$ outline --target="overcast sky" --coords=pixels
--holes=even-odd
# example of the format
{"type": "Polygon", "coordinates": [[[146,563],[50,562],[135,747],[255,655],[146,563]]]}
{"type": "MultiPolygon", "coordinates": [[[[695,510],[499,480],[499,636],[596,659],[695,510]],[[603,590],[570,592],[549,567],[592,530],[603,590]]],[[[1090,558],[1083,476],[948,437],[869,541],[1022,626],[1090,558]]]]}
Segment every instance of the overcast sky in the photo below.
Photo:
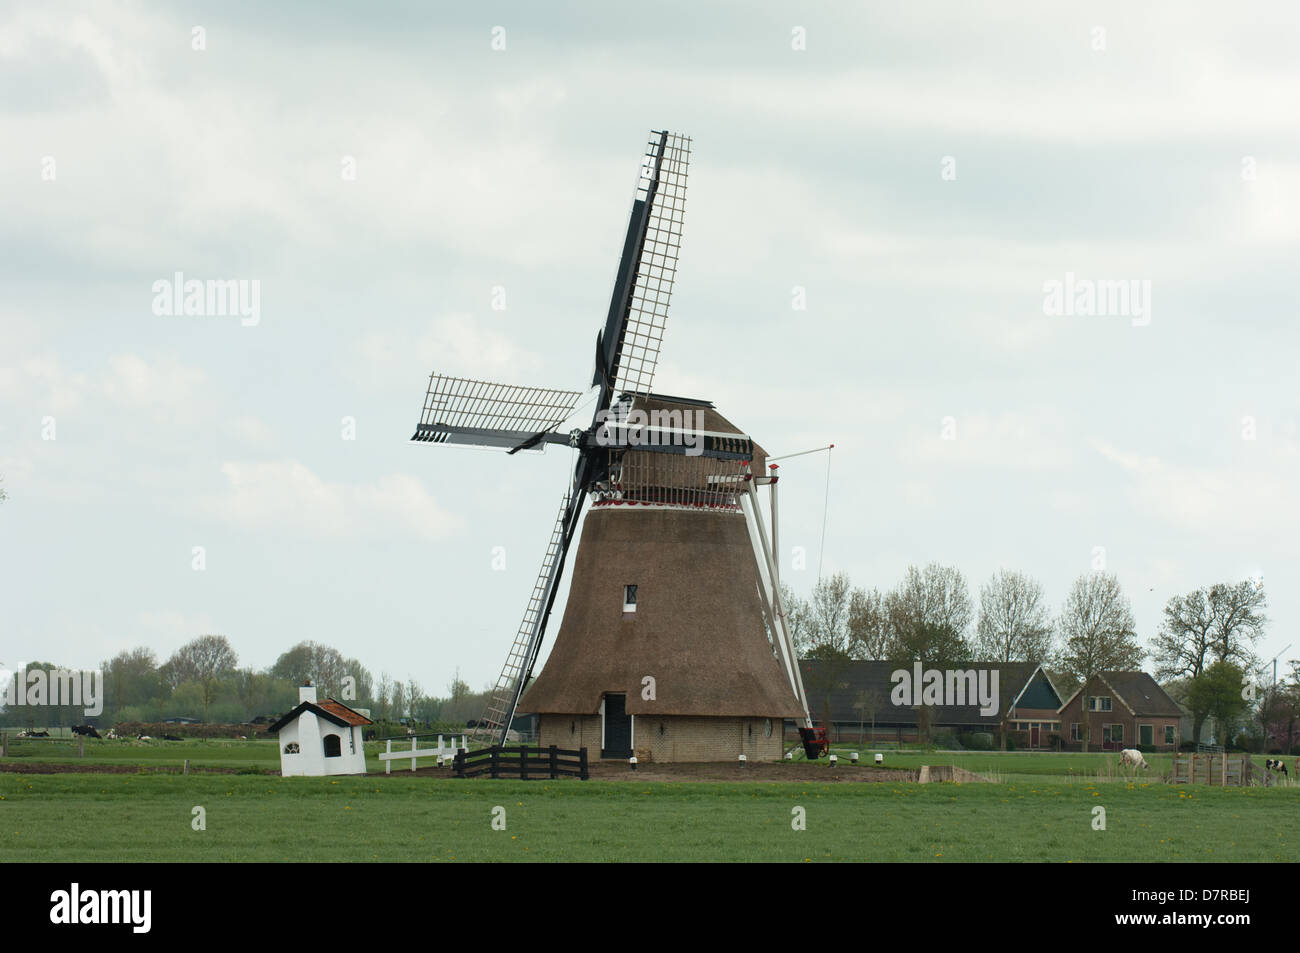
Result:
{"type": "Polygon", "coordinates": [[[866,586],[893,587],[909,564],[951,563],[977,588],[1000,566],[1032,573],[1057,609],[1099,548],[1132,599],[1142,640],[1154,636],[1167,598],[1203,585],[1263,574],[1272,623],[1259,651],[1266,660],[1300,635],[1300,454],[1297,381],[1300,226],[1300,11],[1294,3],[1033,3],[716,4],[607,4],[5,3],[0,14],[0,446],[0,664],[39,658],[84,667],[141,644],[165,656],[198,634],[225,633],[246,665],[266,666],[295,642],[312,638],[437,694],[458,670],[476,688],[495,677],[530,593],[571,462],[568,451],[513,455],[410,443],[430,371],[578,390],[588,383],[647,131],[666,128],[694,136],[683,253],[656,390],[705,398],[775,455],[835,443],[827,500],[825,454],[791,460],[782,471],[784,578],[803,593],[815,582],[825,510],[824,566],[866,586]],[[177,274],[260,283],[259,318],[155,314],[153,284],[177,274]],[[1146,314],[1047,314],[1045,284],[1068,276],[1149,286],[1146,314]],[[808,569],[790,568],[794,546],[807,552],[808,569]]]}

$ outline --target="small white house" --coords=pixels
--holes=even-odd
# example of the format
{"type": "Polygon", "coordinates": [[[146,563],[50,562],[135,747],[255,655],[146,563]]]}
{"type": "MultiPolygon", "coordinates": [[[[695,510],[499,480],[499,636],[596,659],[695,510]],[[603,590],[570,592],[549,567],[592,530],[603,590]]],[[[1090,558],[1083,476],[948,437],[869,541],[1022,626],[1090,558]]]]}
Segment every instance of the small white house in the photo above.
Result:
{"type": "Polygon", "coordinates": [[[300,704],[269,727],[270,731],[277,734],[280,750],[282,776],[322,776],[366,773],[363,743],[363,729],[374,722],[331,698],[317,703],[315,687],[308,685],[299,689],[300,704]]]}

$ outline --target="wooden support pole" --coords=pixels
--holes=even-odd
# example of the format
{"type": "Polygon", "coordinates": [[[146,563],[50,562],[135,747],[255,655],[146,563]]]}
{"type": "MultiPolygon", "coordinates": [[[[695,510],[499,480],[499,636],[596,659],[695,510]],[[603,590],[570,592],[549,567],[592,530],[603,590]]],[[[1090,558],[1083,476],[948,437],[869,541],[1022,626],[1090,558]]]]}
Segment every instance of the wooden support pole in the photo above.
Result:
{"type": "Polygon", "coordinates": [[[552,744],[549,749],[549,775],[551,779],[557,778],[558,754],[558,747],[552,744]]]}
{"type": "Polygon", "coordinates": [[[528,753],[528,746],[525,744],[521,744],[519,749],[520,753],[520,780],[528,780],[528,775],[527,759],[528,753]]]}
{"type": "Polygon", "coordinates": [[[78,737],[78,758],[84,758],[84,748],[85,740],[84,736],[80,735],[78,737]]]}
{"type": "Polygon", "coordinates": [[[183,766],[183,775],[188,775],[190,767],[190,759],[184,759],[183,766]]]}
{"type": "Polygon", "coordinates": [[[8,757],[8,733],[0,733],[0,757],[8,757]]]}
{"type": "Polygon", "coordinates": [[[490,776],[494,779],[499,778],[499,760],[500,746],[494,744],[490,751],[490,776]]]}
{"type": "MultiPolygon", "coordinates": [[[[385,774],[391,774],[391,765],[392,763],[391,758],[385,760],[385,774]]],[[[392,742],[390,738],[386,742],[386,754],[391,756],[392,752],[392,742]]]]}

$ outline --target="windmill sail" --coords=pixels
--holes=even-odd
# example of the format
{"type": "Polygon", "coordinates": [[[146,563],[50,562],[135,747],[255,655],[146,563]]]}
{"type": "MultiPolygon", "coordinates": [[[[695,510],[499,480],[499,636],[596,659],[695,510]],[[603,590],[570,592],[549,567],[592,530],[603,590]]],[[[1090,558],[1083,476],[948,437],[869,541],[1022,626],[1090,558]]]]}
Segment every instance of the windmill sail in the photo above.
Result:
{"type": "Polygon", "coordinates": [[[417,441],[515,448],[551,431],[571,415],[582,392],[500,384],[444,376],[431,374],[420,422],[411,439],[417,441]]]}
{"type": "Polygon", "coordinates": [[[558,582],[571,533],[566,531],[574,509],[570,495],[566,494],[562,500],[542,564],[524,615],[500,674],[488,697],[484,712],[473,732],[474,739],[489,743],[500,733],[503,740],[513,718],[518,702],[537,658],[542,634],[558,582]]]}
{"type": "Polygon", "coordinates": [[[653,133],[645,151],[639,183],[604,332],[598,338],[596,375],[593,383],[608,391],[601,407],[607,407],[611,396],[627,393],[646,395],[650,392],[664,333],[681,244],[691,139],[664,131],[653,133]]]}

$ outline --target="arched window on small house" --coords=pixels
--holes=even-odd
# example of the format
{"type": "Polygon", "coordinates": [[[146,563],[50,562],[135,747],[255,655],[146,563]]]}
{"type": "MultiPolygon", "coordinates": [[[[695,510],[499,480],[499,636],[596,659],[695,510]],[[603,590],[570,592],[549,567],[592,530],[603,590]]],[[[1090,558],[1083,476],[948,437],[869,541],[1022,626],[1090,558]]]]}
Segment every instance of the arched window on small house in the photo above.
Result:
{"type": "Polygon", "coordinates": [[[300,753],[299,742],[289,742],[284,746],[283,753],[286,754],[295,754],[300,753]]]}
{"type": "Polygon", "coordinates": [[[340,737],[336,734],[329,734],[324,737],[324,757],[341,757],[341,744],[340,737]]]}

